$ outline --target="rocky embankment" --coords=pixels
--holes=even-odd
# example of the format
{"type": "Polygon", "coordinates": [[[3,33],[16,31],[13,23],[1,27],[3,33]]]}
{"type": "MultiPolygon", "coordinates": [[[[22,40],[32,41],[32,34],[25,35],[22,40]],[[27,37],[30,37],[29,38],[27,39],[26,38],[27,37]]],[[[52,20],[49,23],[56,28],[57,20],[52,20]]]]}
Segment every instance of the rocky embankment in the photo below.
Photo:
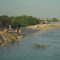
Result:
{"type": "Polygon", "coordinates": [[[37,25],[29,26],[21,28],[20,30],[21,30],[20,34],[25,36],[26,35],[39,31],[47,31],[56,29],[60,29],[60,24],[39,24],[37,25]]]}
{"type": "Polygon", "coordinates": [[[56,29],[60,29],[60,24],[40,24],[36,25],[24,27],[21,27],[19,30],[18,36],[16,33],[16,30],[11,30],[13,31],[9,32],[5,29],[4,31],[0,31],[0,46],[5,46],[15,42],[20,41],[21,38],[29,34],[39,31],[41,32],[42,31],[46,31],[56,29]]]}
{"type": "Polygon", "coordinates": [[[7,29],[4,29],[4,31],[0,31],[0,46],[6,46],[12,43],[20,41],[19,40],[20,38],[21,40],[22,36],[15,35],[7,31],[7,29]]]}
{"type": "Polygon", "coordinates": [[[37,24],[39,25],[27,26],[27,28],[30,28],[34,30],[41,31],[45,31],[55,29],[60,29],[60,24],[37,24]]]}

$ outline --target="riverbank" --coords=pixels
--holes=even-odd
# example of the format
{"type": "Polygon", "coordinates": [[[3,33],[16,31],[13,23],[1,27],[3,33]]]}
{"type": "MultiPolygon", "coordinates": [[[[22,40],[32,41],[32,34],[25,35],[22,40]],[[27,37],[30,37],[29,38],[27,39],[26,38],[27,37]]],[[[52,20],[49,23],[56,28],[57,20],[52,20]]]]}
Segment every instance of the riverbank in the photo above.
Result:
{"type": "Polygon", "coordinates": [[[60,24],[37,24],[39,25],[28,26],[24,28],[24,27],[20,29],[20,34],[25,35],[26,35],[39,31],[47,31],[56,29],[60,29],[60,24]]]}
{"type": "Polygon", "coordinates": [[[18,42],[20,38],[21,40],[22,36],[19,36],[15,34],[13,34],[7,31],[9,30],[5,29],[2,31],[0,31],[0,46],[7,46],[14,43],[14,42],[18,42]]]}
{"type": "Polygon", "coordinates": [[[7,31],[5,28],[3,31],[0,31],[0,46],[5,46],[11,44],[9,43],[13,43],[19,41],[25,36],[32,33],[39,31],[47,31],[55,29],[60,29],[60,24],[40,24],[36,25],[24,27],[21,27],[19,30],[18,36],[16,33],[16,29],[12,29],[11,31],[7,31]]]}
{"type": "Polygon", "coordinates": [[[55,29],[60,29],[60,24],[37,24],[39,25],[27,26],[27,28],[37,29],[35,30],[42,31],[55,29]]]}

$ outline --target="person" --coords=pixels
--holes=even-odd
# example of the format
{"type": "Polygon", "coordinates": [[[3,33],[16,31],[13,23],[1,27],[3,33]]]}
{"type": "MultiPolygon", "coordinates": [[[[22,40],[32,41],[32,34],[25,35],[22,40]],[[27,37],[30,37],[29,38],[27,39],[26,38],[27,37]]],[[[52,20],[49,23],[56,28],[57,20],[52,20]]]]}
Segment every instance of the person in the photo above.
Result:
{"type": "Polygon", "coordinates": [[[17,28],[17,36],[19,32],[19,28],[17,28]]]}
{"type": "Polygon", "coordinates": [[[9,32],[11,32],[11,28],[12,29],[10,24],[9,27],[9,32]]]}

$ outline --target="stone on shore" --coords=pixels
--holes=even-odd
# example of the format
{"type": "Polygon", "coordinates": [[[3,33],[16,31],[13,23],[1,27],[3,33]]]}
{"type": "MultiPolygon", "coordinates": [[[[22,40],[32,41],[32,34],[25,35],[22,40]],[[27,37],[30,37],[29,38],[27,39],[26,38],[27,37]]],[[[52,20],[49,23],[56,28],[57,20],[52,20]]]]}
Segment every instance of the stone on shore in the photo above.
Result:
{"type": "Polygon", "coordinates": [[[9,33],[7,29],[3,30],[5,31],[0,31],[0,45],[4,46],[5,45],[9,45],[7,44],[14,42],[19,40],[17,39],[21,39],[23,37],[21,36],[22,37],[9,33]]]}

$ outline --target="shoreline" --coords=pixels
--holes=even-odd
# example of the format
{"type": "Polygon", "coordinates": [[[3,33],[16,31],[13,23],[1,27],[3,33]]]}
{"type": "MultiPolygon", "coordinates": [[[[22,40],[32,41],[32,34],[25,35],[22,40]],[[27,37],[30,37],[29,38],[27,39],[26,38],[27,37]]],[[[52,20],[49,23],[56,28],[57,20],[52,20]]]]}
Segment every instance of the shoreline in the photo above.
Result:
{"type": "Polygon", "coordinates": [[[20,31],[20,35],[27,35],[35,32],[42,31],[47,31],[51,30],[60,29],[60,24],[39,24],[37,25],[29,26],[21,28],[20,31]]]}
{"type": "Polygon", "coordinates": [[[10,44],[11,43],[17,42],[21,41],[22,38],[32,33],[40,31],[46,31],[44,32],[55,29],[60,29],[60,24],[40,24],[36,25],[24,27],[21,27],[19,30],[18,36],[16,33],[16,30],[12,30],[11,32],[7,32],[6,28],[4,31],[0,31],[0,46],[5,46],[6,44],[6,46],[10,44]]]}

